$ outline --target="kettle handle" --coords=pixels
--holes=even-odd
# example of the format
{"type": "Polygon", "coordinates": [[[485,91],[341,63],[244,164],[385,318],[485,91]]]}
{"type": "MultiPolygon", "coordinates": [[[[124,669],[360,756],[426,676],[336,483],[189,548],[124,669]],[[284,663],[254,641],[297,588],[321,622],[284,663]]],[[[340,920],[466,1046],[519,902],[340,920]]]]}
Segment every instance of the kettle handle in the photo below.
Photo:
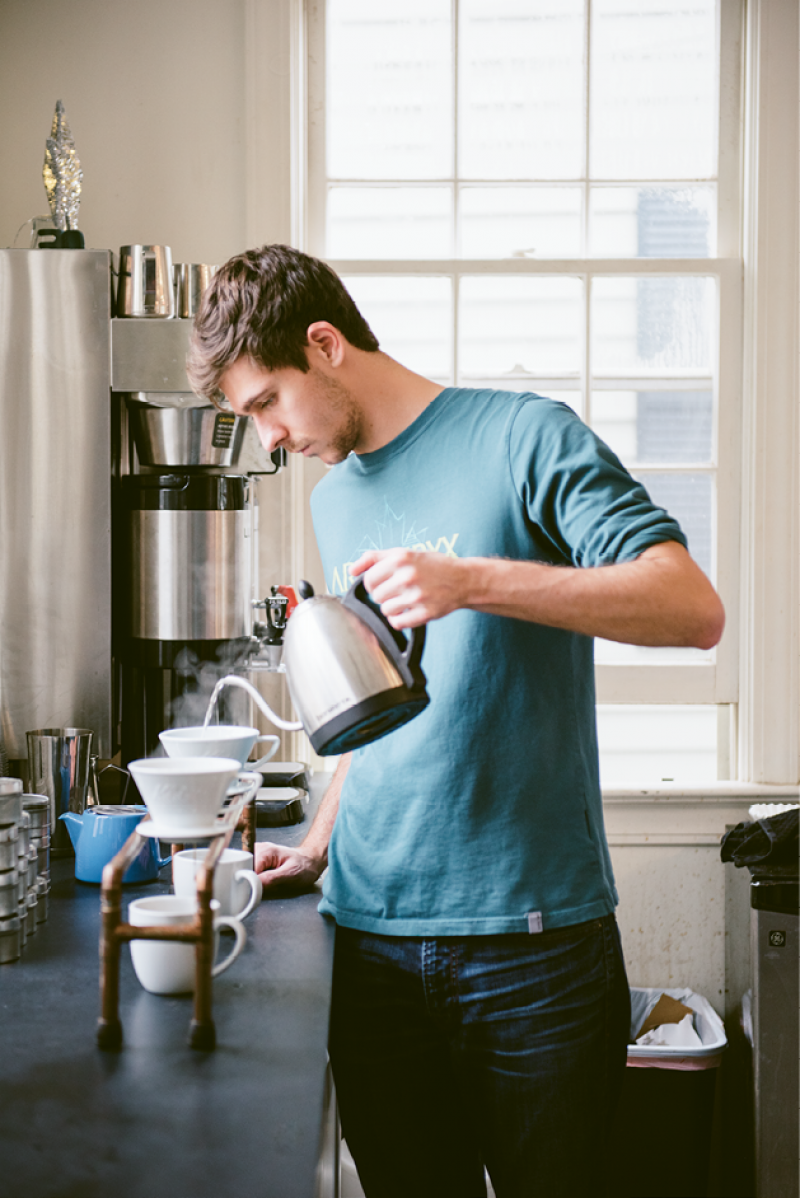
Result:
{"type": "Polygon", "coordinates": [[[376,605],[371,602],[362,579],[358,578],[352,585],[342,600],[343,605],[365,623],[376,636],[382,647],[398,669],[406,685],[413,690],[425,689],[426,680],[420,666],[426,635],[426,625],[410,628],[408,638],[401,631],[393,629],[376,605]]]}

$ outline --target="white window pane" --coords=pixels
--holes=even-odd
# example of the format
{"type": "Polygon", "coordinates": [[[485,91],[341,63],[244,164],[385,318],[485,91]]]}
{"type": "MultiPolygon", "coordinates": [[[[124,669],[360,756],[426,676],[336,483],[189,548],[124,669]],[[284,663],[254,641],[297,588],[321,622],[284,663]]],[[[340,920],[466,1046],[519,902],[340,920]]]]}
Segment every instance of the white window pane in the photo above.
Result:
{"type": "Polygon", "coordinates": [[[688,179],[713,177],[716,169],[716,0],[592,0],[591,58],[590,173],[594,179],[688,179]]]}
{"type": "Polygon", "coordinates": [[[500,375],[508,372],[559,373],[578,370],[580,366],[582,313],[582,283],[572,278],[467,276],[462,279],[459,336],[459,368],[467,374],[500,375]]]}
{"type": "Polygon", "coordinates": [[[402,4],[380,0],[327,0],[327,173],[330,178],[381,179],[441,178],[452,174],[452,36],[450,0],[403,0],[402,4]]]}
{"type": "Polygon", "coordinates": [[[701,277],[662,277],[641,278],[607,277],[595,279],[592,290],[592,362],[596,371],[644,372],[663,369],[710,371],[712,335],[716,301],[714,280],[701,277]]]}
{"type": "Polygon", "coordinates": [[[716,659],[716,649],[704,650],[691,648],[638,646],[609,641],[599,638],[595,639],[595,663],[599,665],[652,666],[657,665],[680,666],[706,664],[713,664],[716,659]]]}
{"type": "Polygon", "coordinates": [[[708,257],[716,253],[716,193],[714,188],[637,188],[595,187],[590,189],[590,251],[594,256],[611,257],[708,257]]]}
{"type": "Polygon", "coordinates": [[[627,467],[644,463],[677,464],[683,463],[712,464],[713,393],[709,391],[594,391],[592,395],[592,427],[627,467]]]}
{"type": "Polygon", "coordinates": [[[461,0],[459,30],[459,175],[466,179],[564,179],[581,177],[583,171],[584,79],[584,0],[461,0]]]}
{"type": "Polygon", "coordinates": [[[506,257],[529,252],[537,257],[572,257],[580,254],[582,196],[579,188],[485,188],[468,186],[460,189],[460,254],[467,258],[492,257],[506,257]]]}
{"type": "Polygon", "coordinates": [[[380,188],[331,187],[328,194],[328,256],[335,258],[406,258],[449,257],[452,253],[452,191],[450,187],[380,188]]]}
{"type": "Polygon", "coordinates": [[[452,377],[452,284],[449,278],[421,276],[402,277],[372,276],[350,276],[342,280],[379,341],[381,349],[407,367],[428,377],[452,377]]]}
{"type": "Polygon", "coordinates": [[[694,785],[714,782],[717,778],[717,710],[715,706],[652,705],[644,706],[622,705],[598,705],[597,722],[601,783],[604,788],[638,788],[663,782],[685,783],[694,785]]]}

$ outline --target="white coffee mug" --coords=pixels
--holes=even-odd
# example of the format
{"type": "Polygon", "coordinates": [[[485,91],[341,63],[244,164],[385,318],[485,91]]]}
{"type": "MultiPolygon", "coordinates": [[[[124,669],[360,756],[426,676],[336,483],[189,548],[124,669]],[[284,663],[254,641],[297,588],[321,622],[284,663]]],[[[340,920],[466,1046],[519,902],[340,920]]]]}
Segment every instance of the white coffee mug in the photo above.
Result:
{"type": "MultiPolygon", "coordinates": [[[[148,940],[132,940],[130,944],[132,960],[137,977],[144,988],[152,993],[163,995],[190,993],[195,989],[195,944],[170,941],[148,940]]],[[[131,901],[128,910],[128,922],[135,926],[170,926],[192,922],[197,912],[197,899],[174,895],[158,895],[131,901]]],[[[246,932],[239,919],[217,914],[220,904],[214,899],[211,904],[214,913],[214,950],[215,958],[219,944],[219,927],[229,926],[235,934],[235,942],[229,956],[212,968],[212,977],[216,977],[230,966],[239,955],[246,941],[246,932]]]]}
{"type": "MultiPolygon", "coordinates": [[[[260,879],[253,869],[253,854],[242,850],[227,848],[221,854],[214,871],[214,898],[219,902],[221,916],[234,916],[242,921],[261,900],[263,887],[260,879]]],[[[196,875],[208,853],[207,847],[182,850],[173,856],[173,882],[176,895],[191,899],[196,898],[196,875]]]]}
{"type": "Polygon", "coordinates": [[[197,726],[168,729],[159,733],[159,739],[170,758],[209,756],[235,758],[242,767],[252,771],[258,770],[272,759],[281,743],[278,736],[259,733],[257,728],[234,725],[210,724],[206,726],[197,726]],[[248,758],[254,744],[270,744],[269,751],[255,762],[249,762],[248,758]]]}

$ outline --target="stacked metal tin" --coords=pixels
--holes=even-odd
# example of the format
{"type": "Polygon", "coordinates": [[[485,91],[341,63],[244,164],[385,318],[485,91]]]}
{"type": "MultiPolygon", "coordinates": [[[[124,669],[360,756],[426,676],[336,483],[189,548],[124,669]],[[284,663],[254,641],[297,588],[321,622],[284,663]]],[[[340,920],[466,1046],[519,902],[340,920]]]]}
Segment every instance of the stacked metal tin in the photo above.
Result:
{"type": "Polygon", "coordinates": [[[29,890],[35,886],[35,903],[31,904],[29,896],[29,909],[32,904],[35,909],[35,924],[41,924],[47,919],[49,903],[50,883],[50,802],[47,796],[23,793],[22,798],[23,815],[27,814],[29,820],[28,883],[29,890]]]}
{"type": "Polygon", "coordinates": [[[13,778],[0,778],[0,964],[18,960],[29,936],[35,934],[38,924],[47,919],[50,885],[50,861],[49,800],[44,796],[24,794],[21,780],[13,778]]]}
{"type": "Polygon", "coordinates": [[[22,814],[22,782],[12,778],[0,778],[0,964],[18,959],[22,950],[21,910],[24,916],[22,923],[27,917],[27,902],[22,909],[20,903],[21,888],[27,884],[27,856],[25,863],[25,881],[20,880],[19,867],[19,833],[22,814]]]}

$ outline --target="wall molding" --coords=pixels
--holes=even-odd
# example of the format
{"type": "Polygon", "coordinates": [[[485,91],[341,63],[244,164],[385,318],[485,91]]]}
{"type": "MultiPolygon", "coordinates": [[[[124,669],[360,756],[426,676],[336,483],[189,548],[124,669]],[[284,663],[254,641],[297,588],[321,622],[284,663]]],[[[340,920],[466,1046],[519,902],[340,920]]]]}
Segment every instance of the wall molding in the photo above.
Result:
{"type": "Polygon", "coordinates": [[[800,526],[798,391],[798,226],[800,214],[798,187],[798,8],[796,0],[751,0],[747,7],[744,122],[745,128],[743,252],[745,271],[742,532],[742,630],[738,777],[757,782],[795,782],[800,776],[800,526]]]}

